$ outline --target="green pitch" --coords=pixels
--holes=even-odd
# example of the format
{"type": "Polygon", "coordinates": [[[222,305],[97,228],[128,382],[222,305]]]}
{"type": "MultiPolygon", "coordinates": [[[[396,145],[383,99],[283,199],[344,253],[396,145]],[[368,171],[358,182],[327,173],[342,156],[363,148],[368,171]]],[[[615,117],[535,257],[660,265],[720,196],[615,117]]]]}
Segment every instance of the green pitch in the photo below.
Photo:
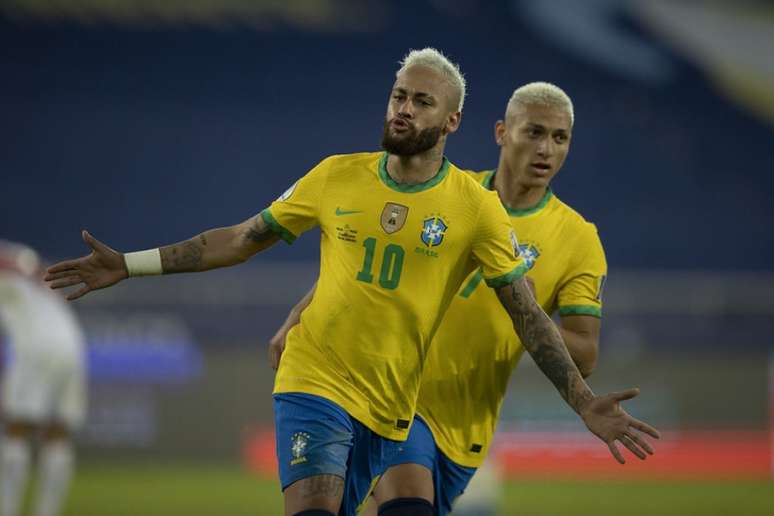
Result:
{"type": "MultiPolygon", "coordinates": [[[[82,465],[77,473],[68,500],[65,516],[206,516],[210,515],[251,516],[282,515],[281,499],[277,483],[252,476],[235,467],[189,466],[113,465],[108,466],[82,465]]],[[[641,481],[632,483],[577,481],[518,481],[505,484],[500,514],[526,516],[587,515],[591,516],[624,515],[632,516],[695,515],[707,516],[731,514],[749,516],[774,514],[774,485],[770,482],[679,482],[673,483],[641,481]]]]}

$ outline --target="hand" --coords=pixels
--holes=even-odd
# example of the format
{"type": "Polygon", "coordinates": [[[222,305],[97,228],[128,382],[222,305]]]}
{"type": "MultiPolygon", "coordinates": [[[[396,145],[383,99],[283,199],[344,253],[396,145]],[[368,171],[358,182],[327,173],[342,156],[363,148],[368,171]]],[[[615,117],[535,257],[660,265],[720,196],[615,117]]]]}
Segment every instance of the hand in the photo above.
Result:
{"type": "Polygon", "coordinates": [[[643,461],[646,457],[646,453],[652,455],[655,450],[641,437],[640,432],[645,433],[656,439],[660,438],[659,432],[649,425],[632,417],[620,406],[620,402],[636,397],[639,393],[639,389],[633,388],[622,392],[612,393],[594,398],[585,405],[581,411],[581,416],[588,429],[607,444],[612,454],[619,463],[624,464],[625,459],[614,442],[618,441],[643,461]]]}
{"type": "Polygon", "coordinates": [[[269,361],[272,369],[277,370],[280,362],[281,356],[285,348],[286,337],[290,329],[296,323],[291,323],[292,314],[285,323],[280,328],[272,338],[269,343],[268,352],[269,361]]]}
{"type": "Polygon", "coordinates": [[[91,248],[91,254],[77,259],[60,262],[48,268],[44,280],[50,283],[50,288],[57,289],[84,283],[83,287],[77,291],[67,296],[67,300],[75,300],[94,290],[105,288],[127,278],[128,274],[123,255],[97,240],[84,230],[82,234],[83,241],[91,248]]]}

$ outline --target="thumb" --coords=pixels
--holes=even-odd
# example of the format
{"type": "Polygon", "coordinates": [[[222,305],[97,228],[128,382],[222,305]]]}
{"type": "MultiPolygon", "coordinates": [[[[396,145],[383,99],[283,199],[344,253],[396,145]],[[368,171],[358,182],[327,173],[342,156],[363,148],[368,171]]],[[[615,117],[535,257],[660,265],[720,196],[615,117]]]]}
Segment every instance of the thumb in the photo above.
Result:
{"type": "Polygon", "coordinates": [[[96,239],[86,230],[82,230],[82,239],[92,250],[96,251],[100,251],[104,249],[104,245],[96,239]]]}
{"type": "Polygon", "coordinates": [[[637,396],[640,392],[639,388],[635,387],[622,391],[611,393],[610,396],[615,400],[619,402],[631,399],[637,396]]]}

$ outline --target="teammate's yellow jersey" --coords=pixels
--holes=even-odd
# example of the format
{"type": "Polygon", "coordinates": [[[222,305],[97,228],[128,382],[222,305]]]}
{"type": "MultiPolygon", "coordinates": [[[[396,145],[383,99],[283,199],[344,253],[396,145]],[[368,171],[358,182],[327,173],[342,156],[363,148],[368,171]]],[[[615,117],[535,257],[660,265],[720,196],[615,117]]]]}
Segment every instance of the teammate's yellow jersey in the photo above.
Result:
{"type": "MultiPolygon", "coordinates": [[[[469,276],[451,303],[433,340],[424,370],[416,412],[429,424],[439,448],[453,461],[466,467],[479,467],[488,452],[509,378],[524,350],[513,328],[512,321],[491,289],[482,288],[480,270],[469,276]]],[[[534,282],[538,302],[548,314],[601,316],[601,292],[606,275],[606,259],[595,227],[549,191],[534,208],[521,210],[508,209],[512,225],[518,235],[522,258],[529,268],[527,275],[534,282]]],[[[492,188],[493,171],[471,174],[488,189],[492,188]]]]}
{"type": "Polygon", "coordinates": [[[301,321],[287,335],[285,348],[275,382],[274,393],[298,392],[318,395],[341,405],[349,414],[381,436],[404,441],[414,415],[420,380],[427,350],[447,306],[469,274],[479,267],[489,286],[502,286],[521,276],[526,270],[507,214],[497,196],[444,159],[438,173],[425,183],[408,186],[395,183],[387,172],[387,153],[378,152],[335,156],[325,159],[262,212],[263,219],[288,242],[304,231],[319,225],[321,229],[321,261],[319,279],[312,303],[302,312],[301,321]]]}

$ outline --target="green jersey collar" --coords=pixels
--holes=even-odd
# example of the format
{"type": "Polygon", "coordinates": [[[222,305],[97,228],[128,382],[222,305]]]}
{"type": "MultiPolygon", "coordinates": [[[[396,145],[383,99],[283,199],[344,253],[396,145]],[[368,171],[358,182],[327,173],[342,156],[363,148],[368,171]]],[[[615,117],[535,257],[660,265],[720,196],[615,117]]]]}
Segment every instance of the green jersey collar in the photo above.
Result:
{"type": "MultiPolygon", "coordinates": [[[[553,193],[550,187],[548,187],[545,194],[537,204],[528,208],[518,209],[510,208],[503,203],[503,205],[510,216],[522,217],[536,213],[545,207],[553,196],[553,193]]],[[[495,172],[494,170],[487,173],[482,184],[487,190],[494,190],[494,178],[495,172]]]]}
{"type": "Polygon", "coordinates": [[[441,166],[435,176],[428,180],[422,183],[409,185],[398,183],[392,179],[387,171],[387,164],[388,152],[383,152],[378,164],[378,170],[379,176],[383,183],[394,190],[405,193],[414,193],[423,191],[431,188],[442,181],[448,174],[450,163],[446,157],[444,157],[441,166]]]}

